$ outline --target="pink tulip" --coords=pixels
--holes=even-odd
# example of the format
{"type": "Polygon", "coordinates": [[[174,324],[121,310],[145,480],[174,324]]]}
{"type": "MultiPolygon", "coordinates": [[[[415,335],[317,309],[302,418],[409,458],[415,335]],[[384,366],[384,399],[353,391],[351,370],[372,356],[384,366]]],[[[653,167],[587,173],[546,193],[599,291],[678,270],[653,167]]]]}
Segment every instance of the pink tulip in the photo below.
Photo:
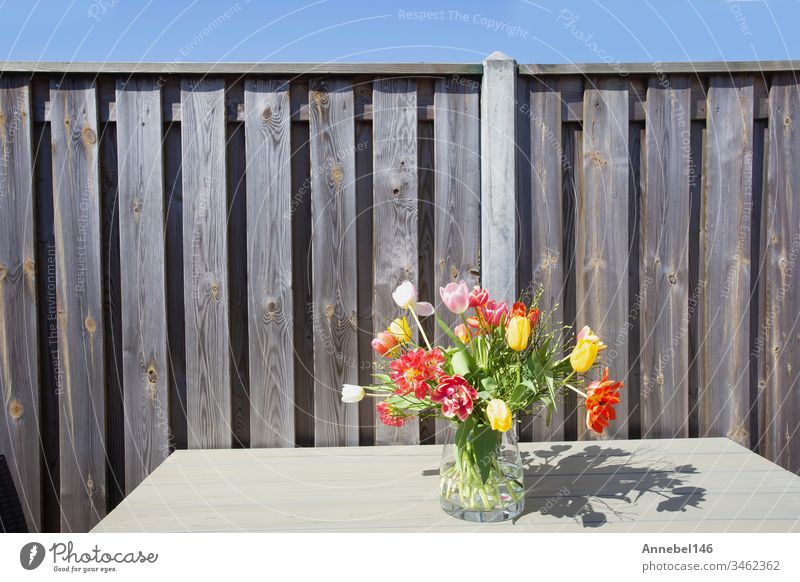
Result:
{"type": "Polygon", "coordinates": [[[457,283],[453,282],[449,283],[444,287],[439,289],[440,295],[446,307],[453,313],[458,314],[462,314],[468,309],[470,301],[470,292],[464,280],[457,283]]]}
{"type": "Polygon", "coordinates": [[[503,317],[507,314],[508,308],[507,302],[496,303],[494,300],[489,300],[483,308],[483,314],[488,325],[495,327],[501,324],[503,317]]]}

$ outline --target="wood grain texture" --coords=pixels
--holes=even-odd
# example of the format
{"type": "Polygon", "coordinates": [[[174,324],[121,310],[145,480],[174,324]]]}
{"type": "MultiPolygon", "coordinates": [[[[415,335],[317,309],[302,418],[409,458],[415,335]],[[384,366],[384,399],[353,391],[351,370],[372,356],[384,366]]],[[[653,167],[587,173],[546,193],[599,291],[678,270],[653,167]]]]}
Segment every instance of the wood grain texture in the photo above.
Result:
{"type": "Polygon", "coordinates": [[[187,402],[188,446],[192,448],[226,448],[232,445],[229,334],[227,221],[226,216],[227,206],[224,105],[224,80],[206,78],[199,80],[184,78],[182,82],[181,97],[184,114],[181,130],[182,145],[184,292],[186,323],[187,402]]]}
{"type": "Polygon", "coordinates": [[[0,416],[0,454],[5,455],[30,532],[42,531],[40,461],[39,446],[40,414],[36,260],[35,249],[32,131],[30,109],[31,97],[28,79],[4,75],[0,80],[0,144],[2,148],[0,159],[0,394],[2,398],[2,412],[0,416]]]}
{"type": "MultiPolygon", "coordinates": [[[[250,425],[251,403],[249,376],[249,352],[250,348],[248,320],[247,245],[246,173],[247,165],[244,123],[229,124],[227,126],[226,150],[228,182],[228,246],[230,302],[229,300],[231,373],[231,418],[234,448],[249,448],[251,435],[250,425]]],[[[226,99],[230,93],[226,90],[226,99]]]]}
{"type": "Polygon", "coordinates": [[[53,119],[51,127],[55,233],[56,245],[59,364],[60,424],[60,501],[62,510],[61,529],[66,532],[85,532],[97,523],[106,513],[105,370],[100,224],[97,105],[95,84],[90,81],[68,78],[59,82],[51,81],[51,100],[53,104],[53,119]]]}
{"type": "Polygon", "coordinates": [[[187,424],[185,330],[183,240],[183,214],[181,137],[180,126],[176,124],[166,126],[163,145],[166,197],[165,255],[168,267],[166,271],[167,303],[167,329],[170,393],[169,402],[169,423],[172,439],[170,450],[183,449],[188,447],[187,424]]]}
{"type": "MultiPolygon", "coordinates": [[[[530,80],[527,87],[529,107],[523,118],[529,129],[531,174],[530,191],[531,199],[530,214],[523,219],[530,223],[529,237],[531,252],[531,278],[527,281],[520,281],[520,285],[528,289],[533,295],[541,285],[543,290],[539,305],[543,322],[549,317],[551,322],[561,322],[565,318],[563,312],[565,281],[563,267],[564,259],[562,248],[564,235],[563,230],[562,170],[567,162],[562,143],[562,97],[559,79],[534,79],[530,80]]],[[[564,415],[563,402],[558,402],[549,427],[546,422],[546,413],[540,410],[532,417],[530,427],[523,427],[523,439],[532,441],[551,440],[562,440],[564,436],[564,415]]]]}
{"type": "Polygon", "coordinates": [[[755,532],[800,531],[800,478],[727,439],[648,441],[522,443],[526,491],[525,513],[517,519],[495,524],[478,524],[445,517],[440,507],[437,493],[442,446],[329,448],[315,450],[281,449],[182,451],[171,456],[142,486],[95,528],[94,532],[285,531],[330,532],[539,532],[755,532]]]}
{"type": "Polygon", "coordinates": [[[750,77],[714,76],[709,81],[707,135],[704,164],[701,255],[700,274],[703,285],[699,365],[699,436],[725,436],[746,446],[749,442],[749,333],[750,249],[752,201],[753,83],[750,77]]]}
{"type": "Polygon", "coordinates": [[[759,451],[769,459],[796,473],[800,471],[800,436],[797,432],[800,418],[800,390],[798,386],[798,372],[800,368],[800,293],[797,278],[800,273],[800,174],[800,88],[793,74],[774,77],[770,93],[770,121],[768,139],[769,154],[768,159],[766,200],[763,227],[765,240],[762,280],[764,299],[760,330],[763,386],[760,400],[759,451]]]}
{"type": "Polygon", "coordinates": [[[291,247],[291,156],[288,81],[247,79],[245,83],[245,125],[247,164],[247,255],[251,401],[250,408],[251,447],[294,446],[294,401],[292,268],[291,253],[284,252],[291,247]]]}
{"type": "MultiPolygon", "coordinates": [[[[604,341],[608,347],[602,354],[602,365],[609,368],[610,377],[624,381],[628,373],[628,290],[627,285],[629,244],[628,229],[628,170],[628,93],[626,81],[610,78],[597,78],[588,85],[584,96],[583,177],[578,199],[576,221],[576,272],[577,330],[588,324],[604,341]]],[[[585,422],[579,421],[583,411],[579,409],[578,436],[585,439],[604,438],[623,438],[627,435],[628,397],[624,388],[620,391],[621,403],[616,407],[617,417],[601,436],[587,430],[585,422]]],[[[596,375],[601,372],[596,369],[589,373],[596,375]]]]}
{"type": "MultiPolygon", "coordinates": [[[[480,258],[481,183],[480,178],[480,119],[479,92],[476,84],[466,85],[447,79],[438,79],[435,86],[434,105],[436,112],[434,154],[435,179],[434,218],[434,299],[438,302],[438,288],[463,279],[470,288],[481,283],[480,258]]],[[[438,419],[436,443],[444,443],[450,440],[450,423],[438,419]]],[[[445,309],[439,313],[451,327],[461,321],[445,309]]],[[[445,345],[450,342],[436,325],[435,344],[445,345]]]]}
{"type": "Polygon", "coordinates": [[[516,115],[515,103],[517,74],[515,61],[501,53],[494,53],[485,60],[480,102],[481,110],[481,273],[482,285],[497,300],[517,298],[516,265],[517,252],[515,192],[516,170],[515,131],[516,115]]]}
{"type": "Polygon", "coordinates": [[[647,113],[644,186],[642,191],[640,284],[641,288],[640,327],[641,347],[640,351],[642,436],[654,438],[688,437],[688,285],[689,227],[691,211],[690,183],[691,123],[689,115],[691,86],[688,77],[672,76],[664,84],[652,77],[647,92],[647,113]]]}
{"type": "Polygon", "coordinates": [[[314,373],[315,379],[314,398],[315,442],[316,446],[335,445],[357,445],[359,441],[358,407],[340,402],[342,383],[358,383],[357,310],[356,200],[355,193],[355,155],[353,105],[353,89],[348,81],[342,79],[314,80],[309,86],[310,119],[312,216],[313,220],[311,231],[313,288],[314,373]]]}
{"type": "Polygon", "coordinates": [[[117,128],[120,248],[125,249],[120,255],[122,314],[122,342],[125,425],[125,489],[129,493],[169,455],[169,406],[166,315],[164,178],[162,152],[161,94],[155,78],[135,78],[117,81],[118,122],[117,128]]]}
{"type": "MultiPolygon", "coordinates": [[[[373,234],[374,238],[373,273],[373,318],[374,334],[384,330],[393,319],[405,315],[392,299],[392,293],[401,282],[409,280],[418,285],[418,245],[417,204],[418,195],[417,150],[416,81],[405,79],[382,79],[374,81],[373,92],[374,111],[373,132],[374,136],[373,153],[373,234]]],[[[400,428],[386,427],[380,420],[376,421],[375,443],[381,445],[419,443],[419,419],[411,418],[400,428]]],[[[434,300],[426,297],[419,300],[434,300]]],[[[413,331],[416,326],[410,321],[413,331]]]]}

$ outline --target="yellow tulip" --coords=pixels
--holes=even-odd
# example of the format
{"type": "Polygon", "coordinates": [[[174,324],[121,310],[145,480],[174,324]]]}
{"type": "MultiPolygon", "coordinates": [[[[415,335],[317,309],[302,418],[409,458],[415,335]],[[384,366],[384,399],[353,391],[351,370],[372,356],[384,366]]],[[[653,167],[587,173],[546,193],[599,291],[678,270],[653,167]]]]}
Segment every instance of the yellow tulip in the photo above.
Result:
{"type": "Polygon", "coordinates": [[[527,347],[531,329],[530,321],[527,317],[519,316],[513,316],[510,320],[508,324],[506,336],[507,342],[511,349],[517,351],[523,351],[527,347]]]}
{"type": "Polygon", "coordinates": [[[401,317],[392,321],[388,329],[389,333],[391,333],[399,343],[406,343],[412,339],[410,327],[406,317],[401,317]]]}
{"type": "Polygon", "coordinates": [[[487,415],[492,429],[501,432],[506,432],[512,427],[512,414],[505,402],[499,399],[492,399],[487,406],[487,415]]]}
{"type": "Polygon", "coordinates": [[[574,370],[578,373],[584,373],[589,370],[596,360],[598,353],[606,347],[596,334],[595,335],[587,325],[581,330],[577,336],[577,341],[570,358],[570,362],[574,370]]]}

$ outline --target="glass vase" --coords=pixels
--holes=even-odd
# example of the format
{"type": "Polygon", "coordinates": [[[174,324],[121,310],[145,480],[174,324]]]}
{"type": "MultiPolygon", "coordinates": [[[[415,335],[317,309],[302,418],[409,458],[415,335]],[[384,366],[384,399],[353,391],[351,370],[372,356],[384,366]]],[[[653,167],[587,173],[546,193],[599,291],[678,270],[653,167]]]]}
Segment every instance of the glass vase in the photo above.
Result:
{"type": "Polygon", "coordinates": [[[481,453],[471,443],[475,442],[471,434],[444,445],[440,470],[440,505],[447,514],[470,522],[489,523],[500,522],[517,517],[524,509],[524,491],[523,468],[513,424],[511,429],[503,433],[492,431],[486,426],[473,428],[472,433],[490,431],[496,442],[493,447],[484,445],[480,448],[485,452],[481,453]]]}

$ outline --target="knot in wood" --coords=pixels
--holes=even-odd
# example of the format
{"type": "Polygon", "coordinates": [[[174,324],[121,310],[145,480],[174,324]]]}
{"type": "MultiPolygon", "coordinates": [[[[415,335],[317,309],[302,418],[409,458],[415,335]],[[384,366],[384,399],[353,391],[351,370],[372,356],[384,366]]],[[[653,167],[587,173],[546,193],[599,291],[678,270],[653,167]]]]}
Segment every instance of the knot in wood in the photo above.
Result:
{"type": "Polygon", "coordinates": [[[788,263],[787,259],[784,257],[785,258],[782,258],[778,261],[778,265],[781,270],[784,270],[786,267],[788,263]]]}
{"type": "Polygon", "coordinates": [[[334,307],[332,304],[328,304],[325,308],[324,312],[327,317],[329,318],[333,316],[335,311],[334,307]]]}
{"type": "Polygon", "coordinates": [[[480,270],[476,268],[472,268],[468,271],[470,276],[477,280],[478,279],[480,278],[480,270]]]}
{"type": "Polygon", "coordinates": [[[266,107],[262,112],[261,116],[264,122],[268,122],[271,120],[272,116],[272,111],[271,107],[266,107]]]}
{"type": "Polygon", "coordinates": [[[71,124],[71,122],[69,118],[67,116],[64,121],[65,126],[68,126],[68,128],[71,124]]]}
{"type": "Polygon", "coordinates": [[[86,482],[87,489],[91,492],[94,488],[94,482],[90,475],[86,482]]]}
{"type": "Polygon", "coordinates": [[[133,204],[133,210],[134,214],[138,216],[141,211],[141,206],[140,201],[136,200],[133,204]]]}
{"type": "Polygon", "coordinates": [[[455,265],[451,265],[450,270],[450,275],[453,280],[457,279],[459,275],[459,271],[455,265]]]}
{"type": "Polygon", "coordinates": [[[24,260],[23,265],[23,270],[28,277],[33,277],[35,274],[35,262],[29,258],[24,260]]]}
{"type": "Polygon", "coordinates": [[[0,265],[0,281],[4,280],[7,276],[8,270],[6,266],[4,265],[0,265]]]}
{"type": "Polygon", "coordinates": [[[396,188],[392,190],[392,194],[395,196],[399,195],[400,191],[400,189],[396,188]]]}
{"type": "Polygon", "coordinates": [[[210,288],[210,294],[214,300],[218,301],[220,298],[220,293],[219,282],[215,281],[211,283],[210,288]]]}
{"type": "Polygon", "coordinates": [[[266,306],[266,311],[267,315],[272,316],[277,315],[280,310],[280,303],[275,301],[269,301],[266,306]]]}
{"type": "Polygon", "coordinates": [[[24,408],[22,404],[16,399],[12,399],[9,404],[8,410],[10,415],[13,420],[17,421],[23,416],[24,412],[24,408]]]}
{"type": "Polygon", "coordinates": [[[6,119],[5,114],[1,113],[0,114],[0,125],[5,125],[6,121],[6,119]]]}
{"type": "Polygon", "coordinates": [[[784,125],[789,126],[792,122],[791,118],[788,116],[787,115],[784,119],[784,125]]]}
{"type": "Polygon", "coordinates": [[[325,97],[324,92],[319,90],[315,90],[313,93],[313,98],[316,103],[321,103],[325,97]]]}
{"type": "Polygon", "coordinates": [[[673,285],[676,284],[677,280],[677,278],[675,274],[674,273],[670,273],[668,276],[668,279],[669,283],[673,285]]]}
{"type": "Polygon", "coordinates": [[[85,318],[84,323],[86,329],[91,335],[95,332],[97,327],[96,322],[91,315],[90,315],[85,318]]]}
{"type": "Polygon", "coordinates": [[[341,167],[337,165],[332,168],[331,173],[332,180],[337,184],[343,182],[343,171],[341,167]]]}
{"type": "Polygon", "coordinates": [[[95,144],[97,139],[94,131],[90,128],[84,128],[82,133],[84,140],[90,144],[95,144]]]}
{"type": "Polygon", "coordinates": [[[358,319],[357,312],[355,311],[351,311],[349,318],[350,325],[355,329],[359,328],[358,327],[358,319]]]}
{"type": "Polygon", "coordinates": [[[147,376],[148,382],[152,384],[156,384],[158,379],[158,374],[153,364],[151,364],[147,371],[147,376]]]}

